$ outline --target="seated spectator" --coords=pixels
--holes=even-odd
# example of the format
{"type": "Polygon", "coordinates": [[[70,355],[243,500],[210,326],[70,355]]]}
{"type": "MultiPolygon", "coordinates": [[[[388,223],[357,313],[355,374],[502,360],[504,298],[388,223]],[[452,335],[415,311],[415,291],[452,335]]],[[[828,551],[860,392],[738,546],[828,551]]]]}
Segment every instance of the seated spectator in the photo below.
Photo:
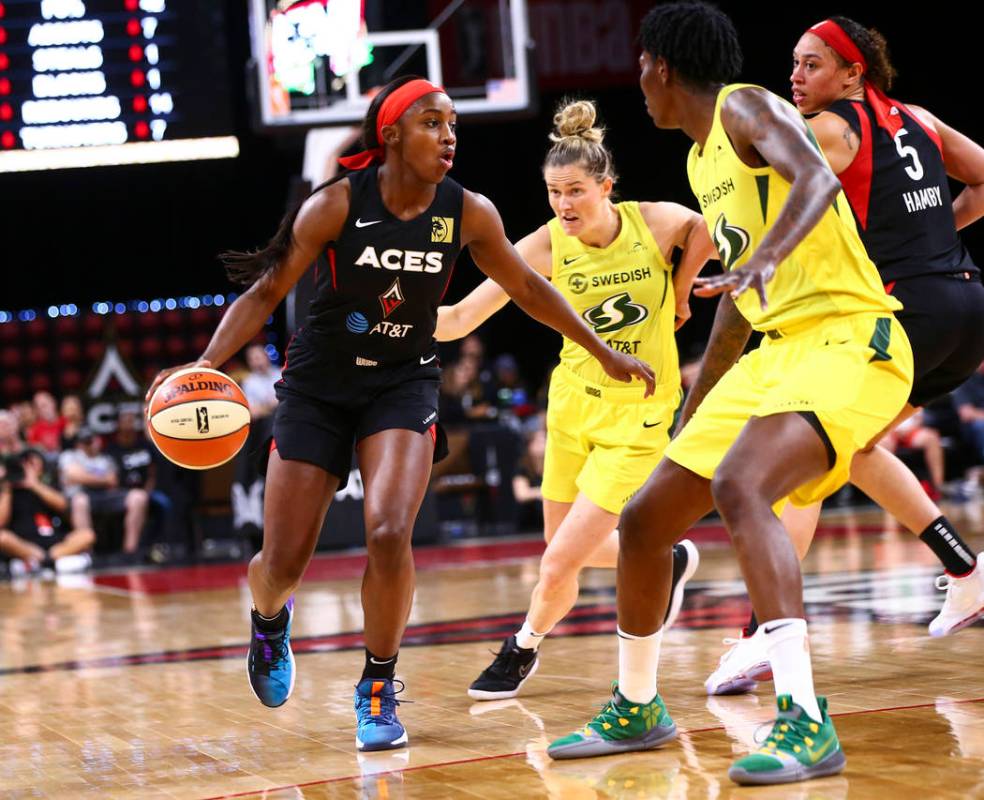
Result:
{"type": "Polygon", "coordinates": [[[74,394],[68,394],[61,401],[60,412],[63,422],[60,451],[74,449],[76,445],[78,431],[85,423],[84,410],[82,402],[79,396],[74,394]]]}
{"type": "Polygon", "coordinates": [[[461,359],[443,371],[442,381],[439,398],[439,416],[443,425],[448,426],[460,425],[467,422],[494,419],[498,411],[484,399],[482,389],[478,381],[478,368],[474,359],[461,359]]]}
{"type": "Polygon", "coordinates": [[[882,438],[879,444],[894,453],[900,448],[922,450],[929,475],[929,481],[923,481],[923,487],[933,501],[941,499],[945,475],[945,456],[940,434],[936,429],[926,425],[923,412],[921,409],[914,414],[882,438]]]}
{"type": "Polygon", "coordinates": [[[12,411],[0,410],[0,456],[4,456],[18,453],[22,450],[24,446],[19,434],[19,428],[17,418],[12,411]]]}
{"type": "Polygon", "coordinates": [[[83,426],[78,433],[78,443],[75,449],[63,452],[59,460],[62,483],[70,503],[72,528],[93,530],[93,514],[112,516],[122,515],[124,528],[123,553],[135,560],[137,555],[142,531],[147,519],[149,500],[147,489],[121,486],[118,468],[112,457],[102,452],[102,440],[88,428],[83,426]]]}
{"type": "Polygon", "coordinates": [[[523,418],[536,412],[536,406],[530,399],[527,388],[521,379],[516,358],[509,354],[501,354],[494,361],[495,383],[495,393],[500,417],[514,417],[523,418]]]}
{"type": "Polygon", "coordinates": [[[477,334],[473,333],[464,338],[460,343],[458,356],[459,360],[473,360],[477,373],[477,380],[482,389],[483,399],[488,402],[495,402],[495,383],[492,371],[486,362],[485,355],[485,347],[481,338],[477,334]]]}
{"type": "Polygon", "coordinates": [[[513,494],[520,508],[518,526],[520,530],[541,530],[543,525],[542,508],[542,493],[541,489],[546,445],[546,430],[541,421],[538,426],[528,432],[525,451],[520,460],[517,471],[512,480],[513,494]]]}
{"type": "Polygon", "coordinates": [[[65,532],[63,522],[68,506],[68,500],[45,475],[45,459],[38,450],[28,449],[17,455],[8,455],[0,465],[0,553],[12,558],[10,571],[16,575],[33,573],[45,567],[54,568],[58,573],[80,571],[91,565],[90,551],[96,539],[90,528],[65,532]]]}
{"type": "Polygon", "coordinates": [[[35,421],[27,430],[26,439],[29,444],[39,447],[49,454],[57,454],[61,448],[61,437],[64,421],[59,417],[56,401],[50,393],[45,391],[39,391],[34,395],[33,404],[36,417],[35,421]]]}
{"type": "Polygon", "coordinates": [[[982,363],[975,374],[953,393],[954,401],[961,424],[964,437],[973,450],[978,465],[984,464],[984,363],[982,363]]]}
{"type": "Polygon", "coordinates": [[[263,345],[255,344],[247,348],[246,355],[249,372],[242,382],[242,388],[248,400],[251,414],[255,418],[262,418],[272,414],[278,403],[274,387],[281,377],[281,370],[272,364],[263,345]]]}
{"type": "Polygon", "coordinates": [[[17,418],[20,438],[26,440],[28,431],[35,422],[37,418],[34,407],[30,401],[22,401],[16,403],[11,406],[11,410],[17,418]]]}

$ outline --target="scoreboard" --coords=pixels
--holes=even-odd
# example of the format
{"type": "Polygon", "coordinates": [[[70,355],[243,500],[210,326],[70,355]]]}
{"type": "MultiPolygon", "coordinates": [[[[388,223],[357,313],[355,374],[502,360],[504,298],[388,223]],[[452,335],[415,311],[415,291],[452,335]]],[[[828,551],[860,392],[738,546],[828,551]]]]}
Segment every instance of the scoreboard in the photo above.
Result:
{"type": "Polygon", "coordinates": [[[232,157],[238,156],[238,141],[232,134],[223,3],[182,0],[0,0],[0,172],[232,157]]]}

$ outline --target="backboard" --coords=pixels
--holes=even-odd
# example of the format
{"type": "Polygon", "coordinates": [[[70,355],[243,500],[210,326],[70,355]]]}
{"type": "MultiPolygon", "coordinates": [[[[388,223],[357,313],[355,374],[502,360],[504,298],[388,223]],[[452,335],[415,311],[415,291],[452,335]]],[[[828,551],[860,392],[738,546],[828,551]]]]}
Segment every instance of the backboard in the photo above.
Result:
{"type": "Polygon", "coordinates": [[[517,116],[529,111],[533,102],[525,0],[421,0],[413,4],[379,0],[251,0],[252,73],[258,122],[267,132],[359,123],[367,110],[372,91],[402,74],[419,74],[446,88],[460,116],[475,117],[517,116]]]}

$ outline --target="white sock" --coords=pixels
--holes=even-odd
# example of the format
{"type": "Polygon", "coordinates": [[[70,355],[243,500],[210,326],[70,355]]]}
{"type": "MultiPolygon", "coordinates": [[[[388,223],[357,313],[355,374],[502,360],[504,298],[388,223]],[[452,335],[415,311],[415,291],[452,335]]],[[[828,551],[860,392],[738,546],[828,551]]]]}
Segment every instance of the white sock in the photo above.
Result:
{"type": "Polygon", "coordinates": [[[541,633],[535,632],[530,625],[528,617],[516,635],[517,646],[524,649],[530,649],[537,650],[543,639],[549,631],[541,633]]]}
{"type": "Polygon", "coordinates": [[[761,623],[758,630],[762,633],[763,645],[768,655],[773,674],[776,696],[787,694],[792,695],[792,700],[802,708],[810,718],[817,722],[821,722],[821,714],[814,690],[811,659],[806,620],[797,618],[783,618],[761,623]]]}
{"type": "Polygon", "coordinates": [[[639,704],[649,703],[657,693],[657,676],[662,634],[662,628],[647,636],[637,636],[624,632],[619,627],[617,631],[619,648],[619,669],[618,690],[626,699],[639,704]]]}

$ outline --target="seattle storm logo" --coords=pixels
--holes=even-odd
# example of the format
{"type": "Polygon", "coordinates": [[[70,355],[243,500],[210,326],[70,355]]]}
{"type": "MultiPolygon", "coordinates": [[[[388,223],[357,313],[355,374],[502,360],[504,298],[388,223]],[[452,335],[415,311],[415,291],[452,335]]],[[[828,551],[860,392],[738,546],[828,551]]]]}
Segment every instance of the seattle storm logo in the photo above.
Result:
{"type": "Polygon", "coordinates": [[[626,291],[606,299],[600,304],[585,311],[582,316],[594,329],[597,334],[614,332],[638,323],[644,320],[649,315],[646,307],[632,302],[630,296],[626,291]]]}
{"type": "Polygon", "coordinates": [[[716,221],[712,235],[714,243],[719,253],[721,262],[724,270],[729,271],[748,248],[750,243],[749,234],[742,228],[728,224],[722,213],[716,221]]]}

